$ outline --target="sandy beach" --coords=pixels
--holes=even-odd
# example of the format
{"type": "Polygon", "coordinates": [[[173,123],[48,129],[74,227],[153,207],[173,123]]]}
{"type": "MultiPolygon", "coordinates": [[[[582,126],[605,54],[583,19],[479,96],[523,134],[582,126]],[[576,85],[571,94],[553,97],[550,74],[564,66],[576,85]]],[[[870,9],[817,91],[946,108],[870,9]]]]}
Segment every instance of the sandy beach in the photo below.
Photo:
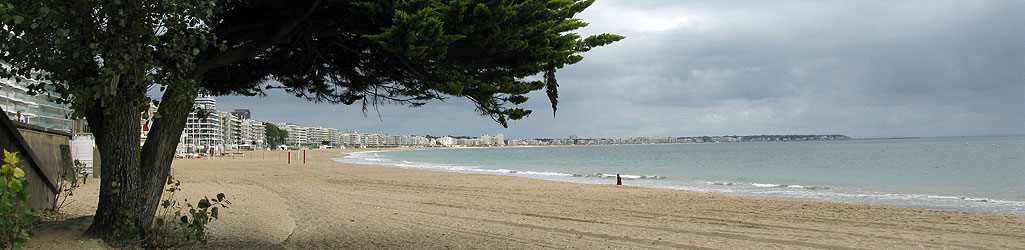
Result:
{"type": "MultiPolygon", "coordinates": [[[[309,150],[304,165],[301,158],[286,164],[285,152],[249,151],[245,157],[206,159],[177,159],[172,166],[174,175],[183,182],[180,197],[192,200],[224,192],[232,203],[210,227],[210,248],[361,249],[533,249],[538,248],[583,249],[613,248],[706,249],[822,248],[837,249],[969,248],[976,249],[1025,249],[1025,216],[932,210],[758,197],[752,197],[620,186],[567,183],[506,176],[437,172],[338,163],[329,159],[353,150],[309,150]]],[[[80,236],[95,208],[98,179],[90,179],[88,185],[76,191],[73,203],[65,209],[71,219],[41,225],[25,247],[31,249],[76,248],[105,248],[101,242],[80,236]]]]}

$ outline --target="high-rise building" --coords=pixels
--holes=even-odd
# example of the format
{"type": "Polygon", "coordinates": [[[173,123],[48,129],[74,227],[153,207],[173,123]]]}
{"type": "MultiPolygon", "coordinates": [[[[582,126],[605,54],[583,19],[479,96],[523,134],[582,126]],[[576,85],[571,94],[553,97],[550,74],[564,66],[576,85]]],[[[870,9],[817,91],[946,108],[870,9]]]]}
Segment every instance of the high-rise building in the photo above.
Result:
{"type": "Polygon", "coordinates": [[[224,131],[223,120],[220,113],[216,111],[216,102],[214,98],[202,95],[195,99],[194,107],[204,110],[202,115],[196,111],[191,112],[188,117],[186,123],[178,149],[179,152],[195,152],[199,151],[208,152],[212,152],[211,150],[224,150],[224,131]]]}
{"type": "Polygon", "coordinates": [[[140,133],[140,145],[144,145],[148,136],[148,134],[153,125],[154,117],[157,111],[157,107],[154,104],[150,103],[148,108],[146,112],[143,112],[142,117],[140,122],[141,126],[140,133]]]}
{"type": "Polygon", "coordinates": [[[261,148],[265,146],[264,144],[266,133],[266,129],[264,123],[256,120],[250,119],[241,119],[240,126],[241,134],[239,144],[247,146],[250,148],[261,148]]]}
{"type": "Polygon", "coordinates": [[[72,112],[67,104],[58,104],[52,93],[40,93],[36,95],[30,95],[28,85],[38,82],[30,79],[20,78],[20,83],[11,77],[6,79],[0,79],[0,105],[11,120],[58,130],[71,132],[72,126],[72,120],[69,118],[72,112]]]}
{"type": "Polygon", "coordinates": [[[492,140],[492,145],[503,146],[505,146],[505,142],[504,135],[502,134],[498,134],[494,136],[492,140]]]}
{"type": "Polygon", "coordinates": [[[339,135],[339,131],[334,128],[312,127],[307,127],[309,139],[308,143],[320,145],[326,142],[328,146],[329,145],[338,145],[341,143],[338,141],[339,135]]]}
{"type": "Polygon", "coordinates": [[[277,125],[279,129],[287,131],[288,134],[285,140],[285,144],[292,145],[303,145],[310,144],[309,139],[309,131],[308,127],[303,126],[295,124],[287,123],[281,123],[277,125]]]}
{"type": "Polygon", "coordinates": [[[361,137],[359,133],[353,130],[346,130],[348,131],[344,131],[340,132],[341,144],[346,145],[355,146],[359,146],[363,144],[361,140],[361,137]]]}
{"type": "Polygon", "coordinates": [[[249,109],[234,109],[231,113],[231,114],[240,119],[251,119],[251,113],[249,109]]]}

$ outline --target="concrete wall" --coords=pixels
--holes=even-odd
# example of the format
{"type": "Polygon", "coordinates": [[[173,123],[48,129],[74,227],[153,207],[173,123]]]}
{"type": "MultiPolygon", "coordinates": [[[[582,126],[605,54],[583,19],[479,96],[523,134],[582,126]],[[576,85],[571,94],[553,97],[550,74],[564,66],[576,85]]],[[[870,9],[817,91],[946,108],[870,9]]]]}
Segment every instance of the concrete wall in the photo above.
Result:
{"type": "Polygon", "coordinates": [[[71,137],[70,133],[24,124],[17,123],[16,126],[24,139],[34,153],[36,166],[45,176],[49,181],[43,180],[44,176],[39,176],[33,171],[25,171],[34,173],[35,177],[30,177],[30,207],[38,209],[49,208],[53,201],[58,182],[58,180],[72,178],[74,174],[71,170],[73,165],[70,152],[70,141],[71,137]],[[49,183],[52,187],[45,187],[49,183]],[[37,177],[37,181],[32,179],[37,177]]]}
{"type": "Polygon", "coordinates": [[[37,209],[47,208],[52,201],[57,187],[51,185],[45,175],[34,167],[34,159],[29,155],[29,151],[6,129],[0,132],[0,148],[7,151],[16,152],[18,157],[21,162],[19,165],[26,173],[26,178],[30,184],[27,186],[30,196],[29,207],[37,209]]]}
{"type": "Polygon", "coordinates": [[[26,172],[26,177],[29,183],[28,188],[30,195],[29,207],[37,209],[50,208],[57,190],[62,168],[70,174],[71,164],[71,159],[69,142],[70,138],[69,133],[11,121],[4,115],[0,120],[0,147],[11,152],[18,152],[18,156],[21,161],[20,167],[26,172]]]}

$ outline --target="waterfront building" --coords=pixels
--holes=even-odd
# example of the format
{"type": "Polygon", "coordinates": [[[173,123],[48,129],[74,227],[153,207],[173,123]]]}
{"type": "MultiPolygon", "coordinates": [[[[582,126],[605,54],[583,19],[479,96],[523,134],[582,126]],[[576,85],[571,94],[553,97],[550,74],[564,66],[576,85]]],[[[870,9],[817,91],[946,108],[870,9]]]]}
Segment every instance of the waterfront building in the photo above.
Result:
{"type": "Polygon", "coordinates": [[[339,139],[339,131],[334,128],[313,127],[308,129],[309,133],[309,139],[308,143],[311,144],[322,145],[326,143],[326,145],[334,145],[336,146],[341,144],[338,139],[339,139]]]}
{"type": "Polygon", "coordinates": [[[429,146],[434,144],[431,139],[428,138],[423,136],[411,136],[410,139],[410,145],[415,146],[429,146]]]}
{"type": "Polygon", "coordinates": [[[447,136],[445,136],[440,138],[436,141],[442,146],[449,147],[456,145],[456,141],[453,137],[447,136]]]}
{"type": "Polygon", "coordinates": [[[239,144],[241,132],[240,125],[240,120],[236,118],[228,112],[216,111],[220,119],[221,131],[221,137],[222,139],[220,149],[224,150],[228,150],[237,149],[237,145],[239,144]]]}
{"type": "Polygon", "coordinates": [[[251,119],[241,119],[241,123],[240,127],[242,128],[241,136],[240,147],[244,147],[244,149],[250,149],[261,148],[265,147],[266,128],[263,122],[251,119]]]}
{"type": "Polygon", "coordinates": [[[353,130],[350,130],[346,131],[342,131],[340,134],[341,139],[341,143],[344,145],[358,146],[363,145],[360,134],[353,130]]]}
{"type": "Polygon", "coordinates": [[[499,146],[504,146],[506,145],[505,141],[504,136],[503,134],[496,134],[492,139],[492,145],[499,146]]]}
{"type": "Polygon", "coordinates": [[[249,109],[235,109],[230,113],[237,118],[242,119],[251,119],[251,113],[249,109]]]}
{"type": "Polygon", "coordinates": [[[183,153],[204,152],[211,153],[215,150],[223,150],[224,136],[221,114],[216,111],[216,99],[205,95],[201,95],[195,99],[194,107],[198,109],[202,109],[206,117],[200,117],[200,114],[194,111],[189,114],[186,123],[178,149],[179,153],[183,153]]]}
{"type": "Polygon", "coordinates": [[[361,144],[360,145],[371,147],[375,147],[379,146],[384,143],[383,142],[382,135],[376,134],[361,134],[360,137],[361,144]]]}
{"type": "Polygon", "coordinates": [[[154,115],[156,114],[157,108],[154,104],[150,103],[148,108],[146,112],[143,112],[142,117],[140,123],[140,146],[145,144],[149,132],[152,127],[154,119],[154,115]]]}
{"type": "Polygon", "coordinates": [[[12,78],[0,79],[0,104],[10,120],[57,130],[71,132],[72,126],[72,121],[70,118],[72,112],[68,105],[57,103],[56,95],[50,92],[33,95],[29,94],[29,85],[37,83],[37,81],[19,77],[20,82],[12,78]]]}
{"type": "Polygon", "coordinates": [[[285,144],[290,145],[304,145],[309,144],[309,131],[308,127],[303,126],[295,124],[287,123],[279,123],[277,125],[279,129],[287,131],[288,134],[285,140],[285,144]]]}

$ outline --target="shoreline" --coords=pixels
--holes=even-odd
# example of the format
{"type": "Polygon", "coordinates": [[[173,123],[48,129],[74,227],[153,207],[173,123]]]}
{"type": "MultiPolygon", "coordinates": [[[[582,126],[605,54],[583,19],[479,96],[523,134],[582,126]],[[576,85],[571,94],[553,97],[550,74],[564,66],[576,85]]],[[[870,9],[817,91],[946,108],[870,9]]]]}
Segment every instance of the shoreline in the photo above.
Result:
{"type": "MultiPolygon", "coordinates": [[[[960,212],[976,212],[1002,214],[1025,215],[1025,210],[1020,210],[1025,201],[1007,200],[985,196],[973,196],[961,194],[890,192],[857,189],[841,186],[822,186],[799,183],[742,182],[713,180],[686,180],[671,176],[663,176],[652,173],[629,173],[623,175],[624,184],[635,187],[745,196],[794,199],[852,204],[876,205],[960,212]]],[[[413,150],[472,149],[502,149],[505,147],[476,147],[464,148],[435,148],[421,149],[407,148],[387,150],[370,149],[347,153],[330,159],[340,159],[339,163],[370,165],[392,168],[431,171],[522,177],[541,180],[584,184],[611,184],[615,181],[604,181],[615,177],[615,173],[583,173],[540,170],[515,170],[511,168],[465,167],[457,166],[451,169],[449,164],[442,164],[392,159],[376,162],[367,161],[366,158],[346,158],[348,154],[413,150]]],[[[620,145],[557,145],[540,147],[585,146],[622,146],[620,145]]],[[[520,147],[507,147],[511,149],[520,147]]]]}
{"type": "MultiPolygon", "coordinates": [[[[701,248],[705,249],[764,248],[1013,248],[1025,245],[1025,216],[974,212],[960,212],[777,198],[745,196],[623,186],[559,182],[512,176],[457,173],[342,163],[330,160],[346,153],[362,150],[310,150],[307,164],[286,164],[277,152],[257,152],[234,158],[175,160],[171,168],[182,183],[181,198],[194,198],[224,192],[233,205],[222,211],[221,219],[210,223],[211,248],[358,248],[362,249],[427,248],[474,248],[497,249],[522,248],[565,248],[584,249],[607,248],[701,248]]],[[[74,226],[45,228],[28,242],[25,249],[64,248],[92,248],[87,239],[71,237],[94,210],[98,181],[90,180],[88,185],[76,191],[75,202],[66,209],[74,226]]]]}

